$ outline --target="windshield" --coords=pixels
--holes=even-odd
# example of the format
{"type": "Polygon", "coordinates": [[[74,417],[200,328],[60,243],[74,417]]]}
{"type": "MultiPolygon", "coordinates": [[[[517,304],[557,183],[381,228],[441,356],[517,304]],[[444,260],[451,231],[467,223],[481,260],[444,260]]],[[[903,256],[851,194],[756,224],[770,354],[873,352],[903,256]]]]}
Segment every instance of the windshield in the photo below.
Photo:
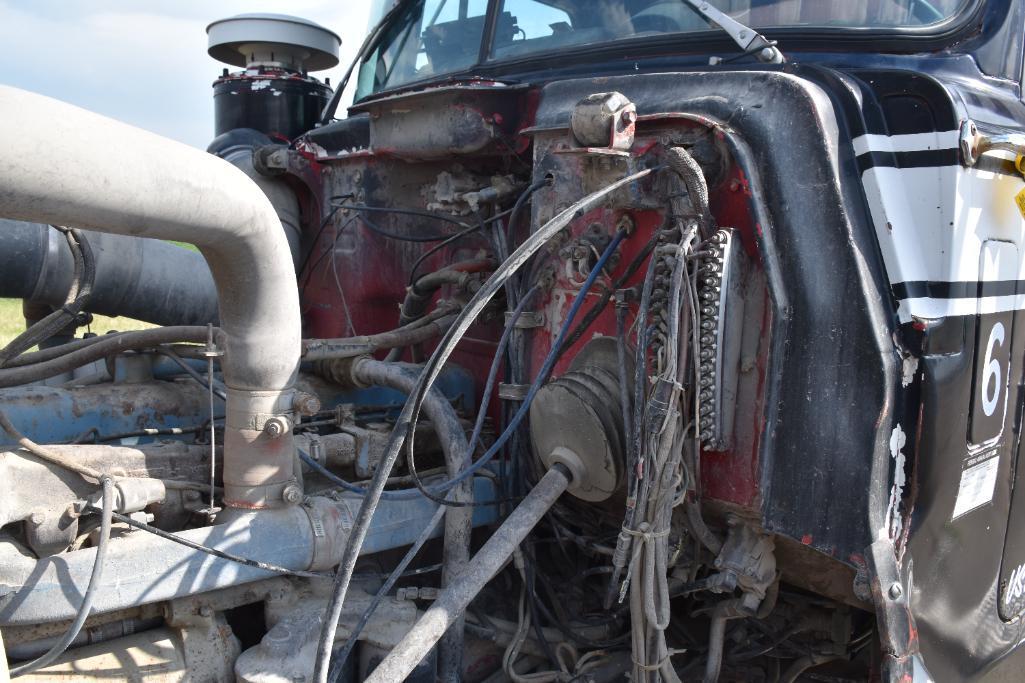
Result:
{"type": "MultiPolygon", "coordinates": [[[[623,39],[710,30],[708,22],[682,0],[492,0],[496,5],[494,34],[484,60],[503,60],[559,50],[564,47],[602,44],[623,39]]],[[[481,61],[488,2],[484,0],[412,0],[406,6],[361,64],[357,97],[447,73],[465,70],[481,61]]],[[[971,0],[736,0],[708,0],[710,4],[752,28],[815,27],[872,29],[919,28],[941,23],[957,14],[971,0]]]]}

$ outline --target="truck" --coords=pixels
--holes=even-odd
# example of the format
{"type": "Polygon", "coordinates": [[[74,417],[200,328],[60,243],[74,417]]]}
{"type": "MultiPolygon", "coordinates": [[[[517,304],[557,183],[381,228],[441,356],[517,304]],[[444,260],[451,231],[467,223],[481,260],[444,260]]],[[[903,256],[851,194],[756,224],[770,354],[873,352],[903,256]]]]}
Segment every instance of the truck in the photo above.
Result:
{"type": "Polygon", "coordinates": [[[338,64],[338,35],[299,17],[248,13],[209,24],[209,54],[228,66],[214,82],[215,136],[205,153],[36,93],[0,86],[0,296],[23,299],[27,329],[0,351],[0,619],[6,677],[28,681],[635,681],[1021,681],[1025,571],[1025,492],[1020,456],[1025,390],[1025,143],[1022,73],[1025,5],[1019,0],[381,0],[357,57],[336,87],[312,74],[338,64]],[[87,332],[92,313],[127,315],[155,326],[99,336],[87,332]]]}

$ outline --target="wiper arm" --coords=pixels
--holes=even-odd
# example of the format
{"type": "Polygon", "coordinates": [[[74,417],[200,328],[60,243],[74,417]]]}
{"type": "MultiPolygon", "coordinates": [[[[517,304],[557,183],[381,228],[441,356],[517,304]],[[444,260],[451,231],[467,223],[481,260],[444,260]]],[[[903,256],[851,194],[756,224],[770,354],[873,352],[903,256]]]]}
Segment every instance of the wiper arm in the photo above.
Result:
{"type": "Polygon", "coordinates": [[[760,62],[779,64],[785,61],[784,57],[773,41],[770,41],[756,31],[735,20],[725,13],[703,0],[681,0],[700,14],[707,20],[723,29],[745,53],[753,54],[760,62]]]}
{"type": "Polygon", "coordinates": [[[374,27],[370,30],[343,76],[337,85],[332,98],[321,114],[320,125],[326,125],[333,119],[337,108],[344,91],[357,65],[374,46],[394,17],[409,4],[409,0],[396,0],[391,8],[385,13],[374,27]]]}

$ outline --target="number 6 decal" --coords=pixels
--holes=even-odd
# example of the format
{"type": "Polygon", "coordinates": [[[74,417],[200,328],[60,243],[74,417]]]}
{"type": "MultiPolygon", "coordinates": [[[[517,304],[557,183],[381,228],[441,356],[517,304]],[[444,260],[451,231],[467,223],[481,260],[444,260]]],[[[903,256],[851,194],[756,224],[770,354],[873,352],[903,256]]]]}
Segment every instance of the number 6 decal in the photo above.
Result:
{"type": "Polygon", "coordinates": [[[1000,394],[1001,382],[1001,375],[999,359],[993,358],[994,345],[998,344],[1002,347],[1004,342],[1005,334],[1004,327],[1001,322],[996,322],[992,327],[987,344],[986,353],[983,365],[984,369],[981,385],[981,398],[983,410],[986,416],[992,416],[997,407],[1000,394]],[[990,389],[992,383],[992,392],[990,389]]]}

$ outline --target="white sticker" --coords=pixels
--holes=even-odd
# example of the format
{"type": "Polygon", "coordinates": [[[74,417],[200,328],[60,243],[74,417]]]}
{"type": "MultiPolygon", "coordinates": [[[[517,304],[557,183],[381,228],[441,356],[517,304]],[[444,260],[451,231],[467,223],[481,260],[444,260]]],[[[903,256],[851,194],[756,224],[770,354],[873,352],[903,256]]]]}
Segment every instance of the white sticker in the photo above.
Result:
{"type": "Polygon", "coordinates": [[[952,517],[954,519],[991,501],[993,497],[999,466],[999,457],[994,455],[963,470],[952,517]]]}

